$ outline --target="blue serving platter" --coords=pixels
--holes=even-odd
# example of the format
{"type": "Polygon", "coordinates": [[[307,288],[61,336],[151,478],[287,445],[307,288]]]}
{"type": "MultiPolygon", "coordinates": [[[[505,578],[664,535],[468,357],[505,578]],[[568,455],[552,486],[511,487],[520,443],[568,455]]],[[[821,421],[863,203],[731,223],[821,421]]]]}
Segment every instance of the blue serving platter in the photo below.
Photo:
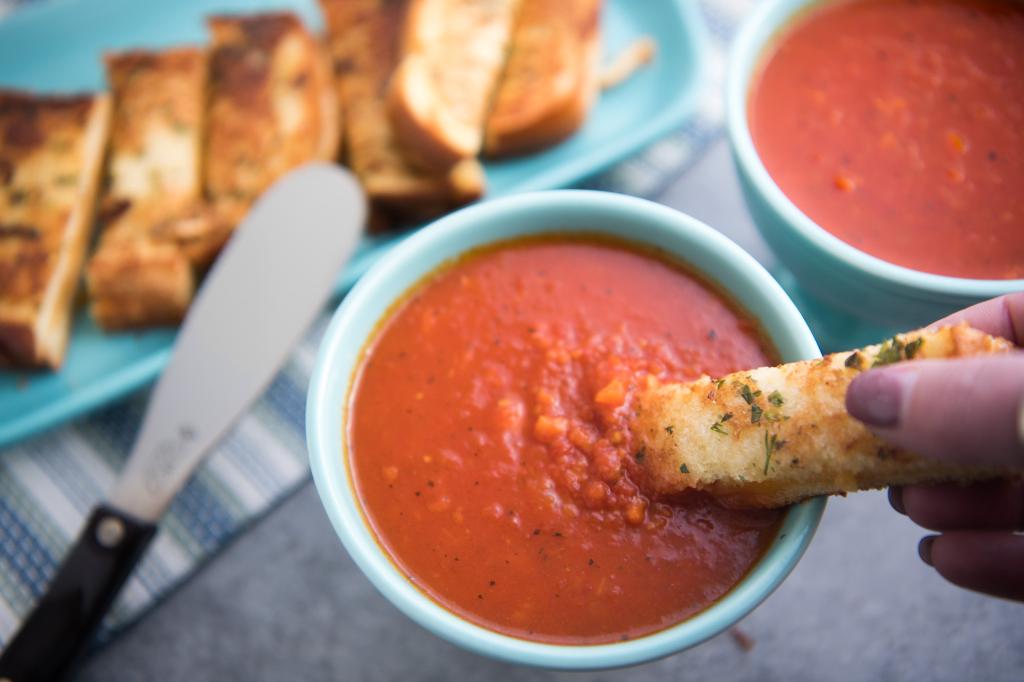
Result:
{"type": "MultiPolygon", "coordinates": [[[[617,88],[604,93],[582,129],[574,137],[549,150],[519,159],[485,163],[489,198],[525,191],[568,186],[624,158],[681,125],[694,110],[702,78],[705,34],[696,0],[666,0],[662,1],[608,0],[603,21],[605,58],[642,36],[652,36],[659,49],[653,62],[617,88]]],[[[0,22],[0,86],[53,92],[102,89],[105,83],[100,57],[105,50],[207,42],[204,16],[220,12],[251,12],[270,9],[294,9],[314,30],[322,27],[315,0],[61,0],[50,0],[44,4],[22,8],[0,22]]],[[[111,334],[100,332],[84,309],[77,311],[65,364],[57,373],[0,371],[0,448],[93,410],[153,381],[166,364],[176,333],[172,330],[111,334]]],[[[367,238],[337,281],[336,293],[341,296],[400,236],[367,238]]]]}

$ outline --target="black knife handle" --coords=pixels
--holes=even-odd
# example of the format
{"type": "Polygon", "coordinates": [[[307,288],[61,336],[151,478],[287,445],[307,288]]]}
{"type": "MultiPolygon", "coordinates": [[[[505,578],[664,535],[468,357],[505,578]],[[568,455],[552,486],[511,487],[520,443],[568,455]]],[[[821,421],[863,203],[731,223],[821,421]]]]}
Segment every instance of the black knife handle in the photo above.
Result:
{"type": "Polygon", "coordinates": [[[139,521],[107,506],[100,505],[94,510],[47,590],[0,656],[0,682],[48,682],[61,679],[69,673],[73,664],[90,642],[93,634],[154,535],[157,527],[153,524],[139,521]]]}

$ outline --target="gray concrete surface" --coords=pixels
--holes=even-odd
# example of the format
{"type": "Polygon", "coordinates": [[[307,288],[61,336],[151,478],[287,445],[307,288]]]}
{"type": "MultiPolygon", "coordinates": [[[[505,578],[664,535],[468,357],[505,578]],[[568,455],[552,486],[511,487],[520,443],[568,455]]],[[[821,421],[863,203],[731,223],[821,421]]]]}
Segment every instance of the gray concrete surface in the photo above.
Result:
{"type": "MultiPolygon", "coordinates": [[[[229,548],[163,604],[85,664],[80,679],[95,682],[154,680],[182,681],[401,680],[618,680],[629,682],[680,680],[829,680],[882,682],[900,680],[984,680],[1014,682],[1024,681],[1024,606],[984,597],[952,587],[916,558],[916,543],[923,531],[890,510],[882,493],[866,493],[832,501],[808,553],[782,587],[739,626],[755,642],[752,650],[744,651],[728,633],[687,652],[651,664],[623,670],[580,674],[554,673],[506,665],[459,650],[414,625],[377,594],[344,552],[309,484],[229,548]]],[[[726,233],[764,261],[771,257],[746,216],[724,143],[718,143],[702,161],[665,192],[661,201],[697,216],[726,233]]]]}

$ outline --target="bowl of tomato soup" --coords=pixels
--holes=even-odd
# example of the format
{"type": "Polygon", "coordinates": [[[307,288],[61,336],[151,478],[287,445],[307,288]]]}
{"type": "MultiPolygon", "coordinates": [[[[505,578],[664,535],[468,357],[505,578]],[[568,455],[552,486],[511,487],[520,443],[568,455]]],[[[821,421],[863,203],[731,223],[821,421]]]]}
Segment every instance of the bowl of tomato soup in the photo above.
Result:
{"type": "Polygon", "coordinates": [[[736,622],[770,594],[800,558],[823,511],[823,499],[781,510],[746,512],[729,511],[698,493],[663,500],[646,493],[640,464],[645,454],[630,431],[633,399],[645,386],[820,355],[813,337],[792,302],[756,261],[725,237],[688,216],[643,200],[601,192],[563,191],[528,194],[490,201],[456,212],[406,239],[366,274],[341,304],[326,332],[313,373],[307,404],[307,436],[314,480],[330,519],[349,553],[377,589],[417,623],[469,650],[511,662],[564,669],[590,669],[636,664],[693,646],[736,622]]]}
{"type": "Polygon", "coordinates": [[[1024,4],[1015,0],[847,0],[836,1],[771,0],[761,4],[744,25],[734,45],[727,80],[727,125],[744,195],[757,225],[778,256],[796,275],[807,292],[839,308],[868,319],[906,327],[923,324],[977,301],[1024,288],[1024,173],[1024,4]]]}

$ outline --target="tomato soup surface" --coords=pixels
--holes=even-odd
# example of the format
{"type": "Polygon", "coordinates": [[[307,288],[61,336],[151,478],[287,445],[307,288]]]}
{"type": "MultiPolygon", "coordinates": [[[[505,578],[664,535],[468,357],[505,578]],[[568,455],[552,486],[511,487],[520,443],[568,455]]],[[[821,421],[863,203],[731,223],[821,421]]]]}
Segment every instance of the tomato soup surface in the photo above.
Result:
{"type": "Polygon", "coordinates": [[[782,35],[751,90],[748,117],[754,144],[770,175],[793,203],[823,228],[855,247],[887,261],[924,272],[969,278],[1010,279],[1024,276],[1024,2],[1008,0],[856,0],[817,6],[782,35]]]}
{"type": "Polygon", "coordinates": [[[402,572],[439,603],[473,622],[506,634],[544,642],[599,643],[640,636],[679,622],[720,598],[742,578],[773,538],[782,512],[727,511],[700,494],[656,501],[643,494],[638,448],[628,427],[635,392],[650,382],[693,379],[704,373],[718,375],[772,362],[775,358],[752,324],[698,280],[664,261],[618,244],[566,237],[512,242],[471,255],[427,279],[391,314],[367,349],[350,401],[348,448],[357,494],[379,541],[402,572]]]}

